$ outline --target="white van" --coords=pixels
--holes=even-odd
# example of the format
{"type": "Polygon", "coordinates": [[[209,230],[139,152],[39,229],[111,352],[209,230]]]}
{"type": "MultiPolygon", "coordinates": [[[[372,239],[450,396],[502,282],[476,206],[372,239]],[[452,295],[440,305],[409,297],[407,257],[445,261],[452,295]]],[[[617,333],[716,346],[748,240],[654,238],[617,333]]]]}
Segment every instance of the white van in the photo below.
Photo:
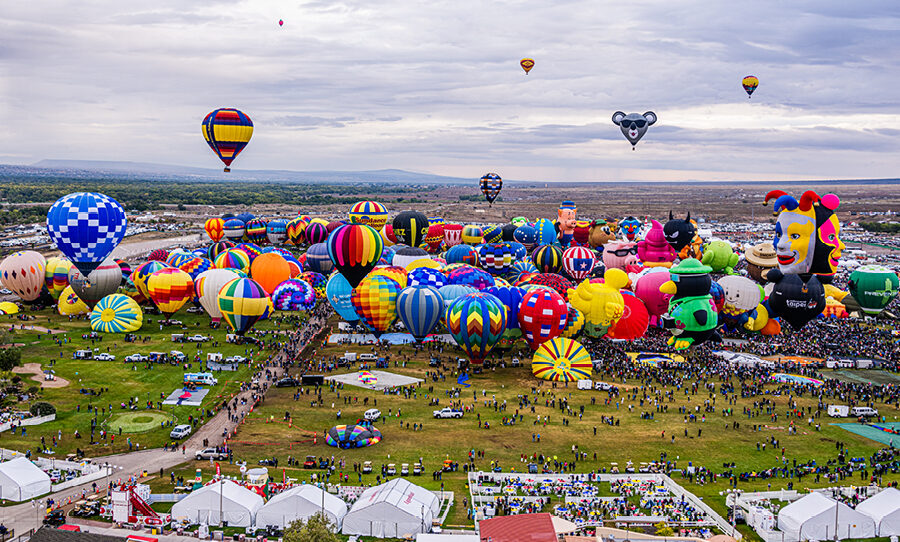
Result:
{"type": "Polygon", "coordinates": [[[381,416],[381,411],[375,408],[367,410],[364,414],[364,419],[368,421],[372,421],[373,422],[378,420],[381,416]]]}
{"type": "Polygon", "coordinates": [[[828,405],[827,410],[827,414],[831,417],[848,417],[850,412],[850,407],[845,405],[828,405]]]}
{"type": "Polygon", "coordinates": [[[185,373],[183,381],[186,384],[198,384],[213,385],[217,384],[217,379],[210,373],[185,373]]]}
{"type": "Polygon", "coordinates": [[[377,360],[377,356],[375,354],[367,353],[362,353],[364,354],[359,354],[358,359],[359,361],[370,362],[375,361],[377,360]]]}
{"type": "Polygon", "coordinates": [[[855,417],[878,417],[878,411],[871,407],[859,406],[851,408],[851,414],[855,417]]]}
{"type": "Polygon", "coordinates": [[[593,388],[593,382],[587,379],[577,380],[577,389],[581,390],[585,389],[589,390],[593,388]]]}
{"type": "Polygon", "coordinates": [[[177,440],[186,437],[191,434],[192,427],[187,424],[183,424],[174,427],[170,433],[170,437],[177,440]]]}

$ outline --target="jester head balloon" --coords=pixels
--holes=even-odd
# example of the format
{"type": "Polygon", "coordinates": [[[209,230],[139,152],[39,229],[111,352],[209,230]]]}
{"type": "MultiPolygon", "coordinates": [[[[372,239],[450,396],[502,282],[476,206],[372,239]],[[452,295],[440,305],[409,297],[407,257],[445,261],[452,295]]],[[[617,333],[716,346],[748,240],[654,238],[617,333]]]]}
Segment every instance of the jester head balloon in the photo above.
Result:
{"type": "Polygon", "coordinates": [[[616,239],[616,223],[610,224],[605,220],[601,219],[596,219],[591,222],[588,240],[589,244],[592,248],[599,248],[616,239]]]}
{"type": "Polygon", "coordinates": [[[835,212],[841,201],[835,194],[828,194],[821,197],[813,191],[805,191],[799,201],[782,191],[772,191],[767,194],[765,202],[774,199],[774,211],[777,217],[775,247],[780,269],[784,274],[799,274],[812,273],[827,281],[831,279],[836,271],[841,254],[845,246],[840,239],[840,225],[835,212]]]}
{"type": "Polygon", "coordinates": [[[655,220],[651,220],[651,229],[646,233],[645,238],[637,243],[638,250],[637,255],[645,267],[671,267],[672,263],[676,258],[676,253],[669,245],[666,240],[662,224],[655,220]]]}
{"type": "Polygon", "coordinates": [[[632,241],[636,240],[642,225],[641,221],[632,216],[629,216],[618,223],[618,228],[627,241],[632,241]]]}
{"type": "Polygon", "coordinates": [[[649,126],[654,124],[657,120],[656,114],[651,111],[645,112],[643,115],[634,113],[628,114],[618,111],[613,114],[612,119],[613,123],[619,126],[623,134],[634,147],[645,134],[649,126]]]}
{"type": "Polygon", "coordinates": [[[668,222],[663,227],[666,240],[671,247],[677,252],[679,252],[693,241],[696,233],[696,228],[690,218],[690,213],[689,211],[684,219],[675,219],[670,210],[668,222]]]}
{"type": "Polygon", "coordinates": [[[568,290],[569,303],[582,313],[586,320],[584,331],[587,335],[594,337],[602,337],[613,323],[622,317],[624,309],[624,300],[619,290],[627,286],[629,279],[623,270],[616,269],[610,269],[605,272],[604,282],[593,282],[589,280],[582,281],[576,288],[568,290]]]}
{"type": "Polygon", "coordinates": [[[560,244],[564,247],[568,247],[572,240],[576,224],[576,217],[577,207],[573,201],[563,201],[558,210],[558,214],[557,225],[559,229],[559,236],[560,244]]]}

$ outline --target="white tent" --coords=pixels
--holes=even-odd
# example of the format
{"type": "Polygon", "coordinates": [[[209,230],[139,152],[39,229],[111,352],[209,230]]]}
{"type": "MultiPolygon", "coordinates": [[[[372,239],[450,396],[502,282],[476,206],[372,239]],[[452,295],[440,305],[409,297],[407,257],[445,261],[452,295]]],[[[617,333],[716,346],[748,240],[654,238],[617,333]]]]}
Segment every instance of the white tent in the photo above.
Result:
{"type": "Polygon", "coordinates": [[[178,521],[186,520],[192,524],[198,524],[217,525],[221,524],[220,515],[231,527],[248,527],[252,525],[258,511],[263,505],[263,500],[258,494],[241,486],[231,480],[223,480],[195,490],[172,507],[171,512],[173,520],[178,521]]]}
{"type": "Polygon", "coordinates": [[[818,492],[813,492],[781,509],[778,515],[778,528],[785,533],[785,541],[810,540],[833,540],[836,526],[839,538],[868,538],[875,537],[875,522],[869,517],[842,503],[838,503],[818,492]]]}
{"type": "Polygon", "coordinates": [[[435,494],[402,478],[395,478],[387,483],[371,488],[362,493],[343,519],[342,533],[346,535],[362,535],[380,538],[402,538],[421,532],[429,532],[434,518],[438,516],[440,509],[440,502],[435,494]]]}
{"type": "Polygon", "coordinates": [[[886,488],[886,489],[858,504],[856,510],[873,519],[876,524],[876,532],[878,537],[887,537],[900,535],[900,490],[893,488],[886,488]]]}
{"type": "Polygon", "coordinates": [[[50,492],[51,488],[51,482],[49,476],[42,470],[24,457],[20,456],[0,464],[0,499],[23,501],[31,499],[50,492]]]}
{"type": "Polygon", "coordinates": [[[276,525],[280,528],[284,528],[297,519],[305,520],[313,515],[324,511],[327,518],[333,522],[338,530],[340,530],[343,518],[347,514],[348,508],[343,500],[326,492],[320,488],[312,485],[305,484],[292,488],[273,497],[256,513],[256,527],[261,528],[271,525],[276,525]]]}

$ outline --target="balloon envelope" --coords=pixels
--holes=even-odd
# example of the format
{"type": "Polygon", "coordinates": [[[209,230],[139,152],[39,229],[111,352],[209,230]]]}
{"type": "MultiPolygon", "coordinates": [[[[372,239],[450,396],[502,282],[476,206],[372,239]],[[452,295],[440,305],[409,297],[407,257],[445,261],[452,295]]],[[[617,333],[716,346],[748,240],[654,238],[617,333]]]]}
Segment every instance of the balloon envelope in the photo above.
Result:
{"type": "Polygon", "coordinates": [[[55,202],[48,212],[47,219],[47,229],[50,237],[62,253],[85,275],[97,268],[112,252],[124,236],[127,228],[127,220],[124,210],[117,201],[103,194],[78,192],[67,195],[55,202]]]}
{"type": "Polygon", "coordinates": [[[251,272],[251,277],[270,295],[278,285],[291,278],[291,271],[290,266],[282,255],[275,253],[265,253],[255,258],[250,268],[251,272]]]}
{"type": "Polygon", "coordinates": [[[81,272],[76,266],[69,271],[69,283],[78,297],[90,307],[94,306],[99,300],[108,295],[116,292],[122,281],[121,269],[113,259],[107,259],[86,277],[81,272]]]}
{"type": "Polygon", "coordinates": [[[126,333],[135,331],[141,328],[144,314],[138,304],[131,298],[123,294],[112,294],[105,297],[98,302],[90,314],[91,330],[108,333],[126,333]]]}
{"type": "Polygon", "coordinates": [[[211,318],[213,323],[218,323],[222,315],[219,308],[218,299],[219,292],[224,285],[240,277],[234,270],[228,269],[211,269],[199,274],[194,282],[195,294],[204,310],[211,318]]]}
{"type": "Polygon", "coordinates": [[[351,300],[356,313],[364,324],[375,332],[376,337],[387,331],[397,318],[397,297],[401,289],[396,281],[384,276],[372,276],[364,278],[357,287],[353,289],[351,300]]]}
{"type": "Polygon", "coordinates": [[[45,267],[47,263],[44,257],[40,253],[33,251],[20,251],[9,255],[0,262],[0,280],[5,288],[10,290],[25,301],[33,301],[39,297],[45,285],[45,267]]]}
{"type": "Polygon", "coordinates": [[[247,115],[237,109],[229,108],[223,108],[212,111],[206,116],[201,125],[203,136],[211,149],[225,165],[224,171],[228,173],[232,162],[246,146],[252,136],[253,130],[253,123],[247,115]]]}
{"type": "Polygon", "coordinates": [[[418,340],[425,338],[435,326],[442,316],[444,305],[443,299],[439,292],[434,288],[426,286],[416,286],[403,289],[397,297],[397,311],[400,318],[409,333],[418,340]]]}
{"type": "Polygon", "coordinates": [[[259,320],[268,309],[270,300],[260,285],[251,279],[247,278],[240,278],[231,281],[222,287],[218,296],[218,305],[223,317],[231,329],[238,335],[243,335],[259,320]]]}
{"type": "Polygon", "coordinates": [[[383,242],[378,232],[370,226],[361,224],[343,225],[331,232],[327,241],[327,252],[331,261],[341,274],[346,277],[351,286],[356,287],[360,282],[375,266],[381,257],[383,249],[383,242]]]}
{"type": "Polygon", "coordinates": [[[353,289],[342,274],[334,274],[327,280],[325,291],[328,301],[341,318],[350,323],[357,323],[360,319],[351,300],[353,289]]]}
{"type": "Polygon", "coordinates": [[[185,303],[194,297],[194,284],[189,274],[177,268],[163,268],[150,275],[147,284],[150,299],[164,315],[168,318],[183,307],[185,303]]]}
{"type": "Polygon", "coordinates": [[[492,349],[501,339],[506,328],[507,315],[505,307],[497,298],[484,292],[475,292],[456,299],[446,309],[445,320],[449,332],[457,344],[465,350],[471,362],[475,364],[481,364],[492,349]]]}
{"type": "Polygon", "coordinates": [[[537,377],[545,380],[569,382],[591,378],[593,367],[591,357],[583,345],[571,339],[559,337],[545,342],[536,350],[532,362],[532,373],[537,377]]]}

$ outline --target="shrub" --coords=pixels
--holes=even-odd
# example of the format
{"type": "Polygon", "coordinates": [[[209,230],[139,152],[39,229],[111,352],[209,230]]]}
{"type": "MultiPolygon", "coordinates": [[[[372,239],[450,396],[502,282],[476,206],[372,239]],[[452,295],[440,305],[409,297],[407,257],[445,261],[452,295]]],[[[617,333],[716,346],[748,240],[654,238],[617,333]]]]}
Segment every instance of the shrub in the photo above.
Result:
{"type": "Polygon", "coordinates": [[[51,404],[47,402],[37,402],[32,404],[29,410],[32,415],[37,417],[42,416],[50,415],[56,413],[56,408],[51,404]]]}

